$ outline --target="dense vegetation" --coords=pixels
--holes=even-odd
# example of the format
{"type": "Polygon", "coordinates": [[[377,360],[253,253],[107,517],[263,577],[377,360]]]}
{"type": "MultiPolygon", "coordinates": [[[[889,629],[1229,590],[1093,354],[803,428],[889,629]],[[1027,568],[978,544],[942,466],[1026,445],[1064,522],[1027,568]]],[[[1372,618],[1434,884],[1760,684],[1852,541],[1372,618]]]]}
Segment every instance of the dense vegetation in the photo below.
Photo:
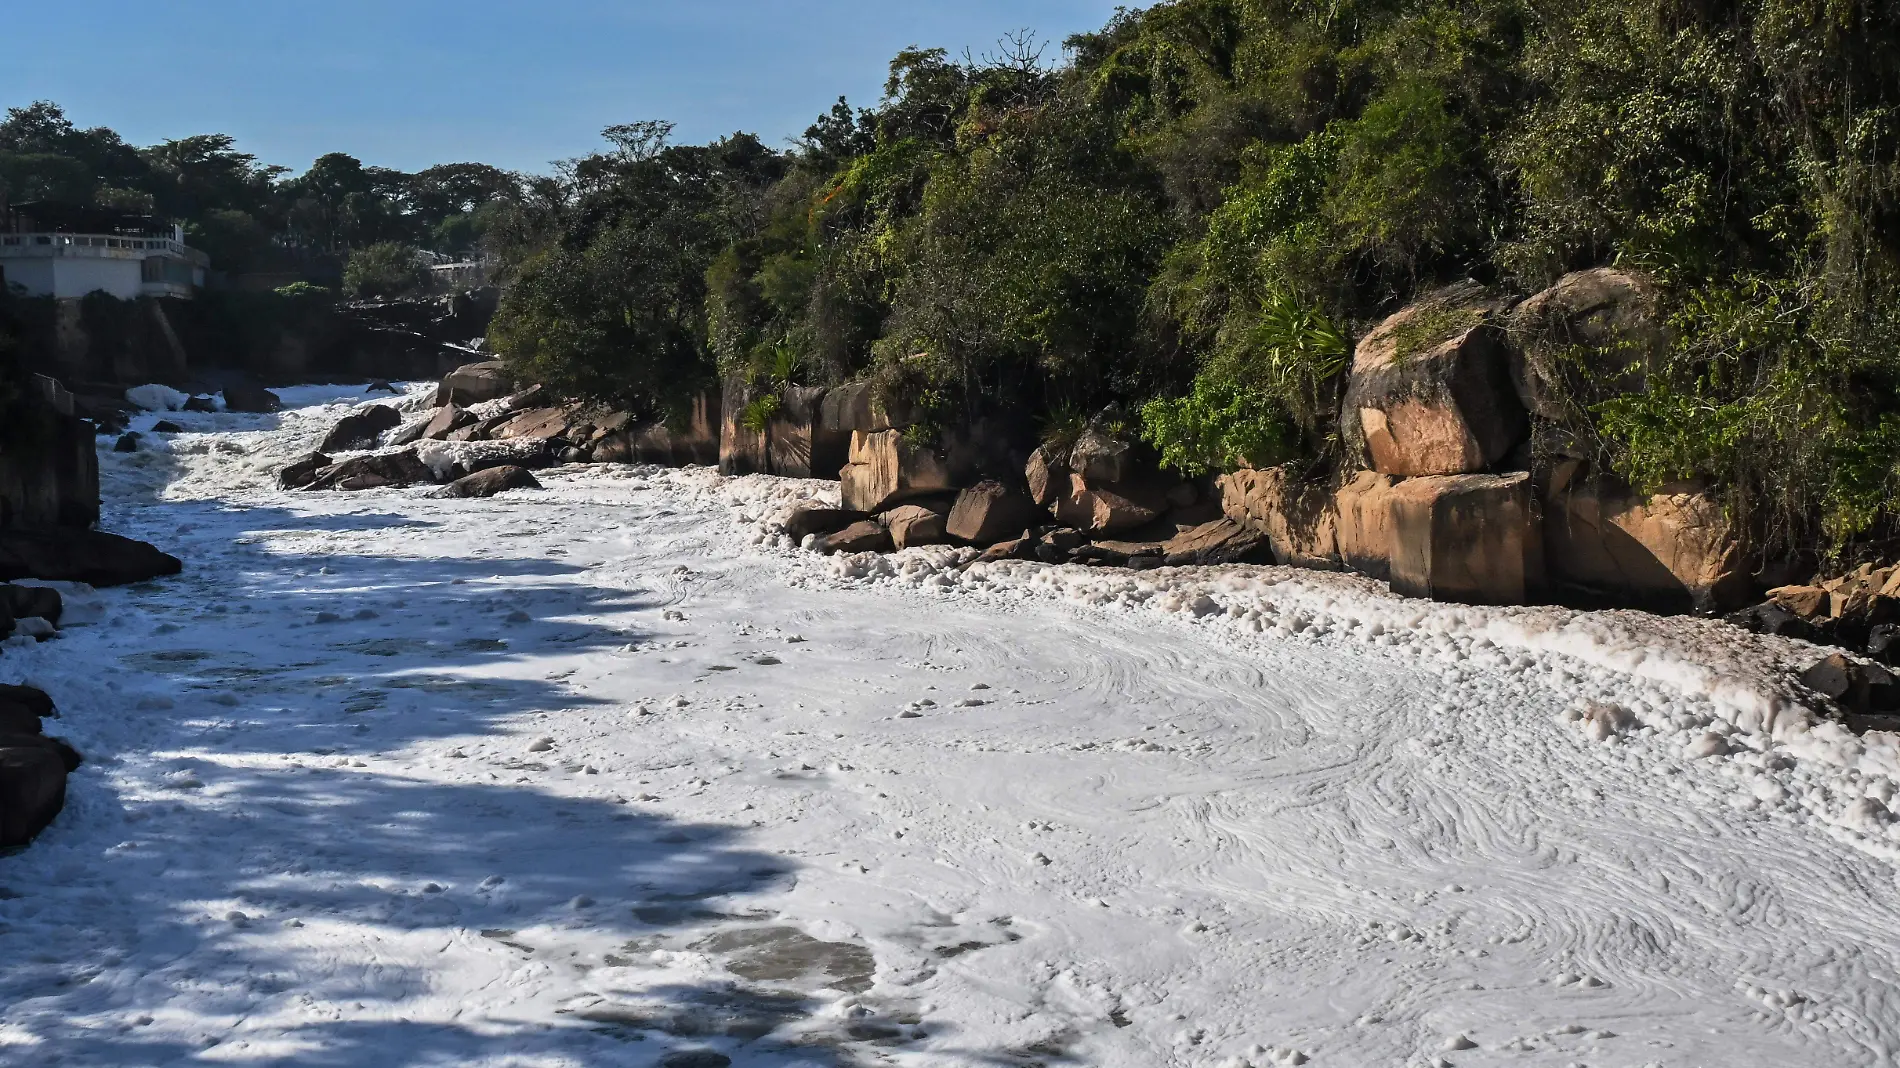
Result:
{"type": "Polygon", "coordinates": [[[1900,445],[1900,9],[1872,0],[1342,0],[1180,0],[1119,15],[1101,31],[1073,38],[1060,64],[1020,37],[983,59],[912,49],[896,57],[882,102],[858,112],[841,103],[782,155],[743,138],[691,150],[664,145],[664,127],[568,168],[510,226],[520,281],[504,304],[506,350],[576,386],[664,407],[717,372],[765,382],[876,377],[945,421],[1008,408],[1034,414],[1052,436],[1099,412],[1145,433],[1171,462],[1191,471],[1292,459],[1318,471],[1336,452],[1337,393],[1354,335],[1416,295],[1463,278],[1521,294],[1581,267],[1613,263],[1647,272],[1664,286],[1673,339],[1637,394],[1583,388],[1567,440],[1642,485],[1701,475],[1717,482],[1746,521],[1779,540],[1846,539],[1889,530],[1900,445]]]}
{"type": "Polygon", "coordinates": [[[341,250],[391,241],[485,247],[503,256],[509,285],[494,336],[509,359],[565,389],[665,412],[720,375],[762,386],[872,378],[923,407],[923,433],[977,415],[1017,416],[1055,438],[1094,418],[1144,434],[1170,462],[1190,471],[1290,460],[1317,474],[1338,459],[1338,395],[1353,339],[1382,316],[1442,284],[1471,278],[1502,293],[1529,293],[1572,269],[1615,263],[1659,281],[1671,330],[1667,351],[1649,354],[1638,392],[1581,376],[1556,440],[1645,486],[1698,475],[1725,489],[1738,516],[1775,541],[1840,546],[1894,534],[1893,494],[1900,475],[1900,6],[1875,0],[1177,0],[1119,14],[1100,31],[1071,38],[1060,61],[1020,36],[979,58],[915,48],[897,55],[876,107],[836,106],[783,152],[742,133],[702,147],[671,144],[664,122],[612,128],[608,149],[529,180],[466,166],[397,176],[333,155],[294,180],[256,165],[216,137],[134,151],[39,109],[18,110],[0,130],[0,182],[69,180],[100,201],[135,201],[190,218],[205,244],[263,234],[273,243],[341,250]],[[38,152],[84,161],[66,174],[20,160],[38,152]]]}

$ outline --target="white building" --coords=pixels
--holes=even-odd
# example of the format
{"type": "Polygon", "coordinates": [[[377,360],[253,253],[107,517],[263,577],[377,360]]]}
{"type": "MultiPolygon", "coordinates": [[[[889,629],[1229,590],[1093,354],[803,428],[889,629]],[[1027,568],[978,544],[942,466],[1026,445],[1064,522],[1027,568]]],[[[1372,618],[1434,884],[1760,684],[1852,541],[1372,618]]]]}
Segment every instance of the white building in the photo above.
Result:
{"type": "Polygon", "coordinates": [[[202,252],[185,246],[181,228],[150,217],[48,204],[22,204],[0,213],[0,285],[25,295],[75,299],[100,291],[125,300],[143,296],[189,298],[204,285],[208,259],[202,252]]]}

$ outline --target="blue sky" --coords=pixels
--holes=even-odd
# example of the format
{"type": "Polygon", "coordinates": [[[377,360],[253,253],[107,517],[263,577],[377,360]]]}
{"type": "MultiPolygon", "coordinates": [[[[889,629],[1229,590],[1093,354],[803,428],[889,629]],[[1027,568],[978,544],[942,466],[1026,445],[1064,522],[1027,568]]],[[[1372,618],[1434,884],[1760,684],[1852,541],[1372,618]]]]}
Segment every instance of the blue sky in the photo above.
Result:
{"type": "Polygon", "coordinates": [[[842,92],[859,105],[875,102],[889,57],[909,44],[984,51],[1005,31],[1030,27],[1052,42],[1053,57],[1065,35],[1104,24],[1116,6],[1103,0],[950,0],[934,3],[857,0],[706,0],[669,3],[603,0],[61,0],[8,5],[6,59],[0,66],[0,106],[45,98],[60,102],[79,125],[110,125],[137,145],[202,132],[229,132],[262,160],[301,169],[322,152],[347,151],[370,163],[413,170],[436,163],[475,160],[526,170],[545,170],[549,161],[596,150],[604,125],[648,118],[676,120],[676,140],[699,141],[743,128],[775,142],[798,134],[842,92]]]}

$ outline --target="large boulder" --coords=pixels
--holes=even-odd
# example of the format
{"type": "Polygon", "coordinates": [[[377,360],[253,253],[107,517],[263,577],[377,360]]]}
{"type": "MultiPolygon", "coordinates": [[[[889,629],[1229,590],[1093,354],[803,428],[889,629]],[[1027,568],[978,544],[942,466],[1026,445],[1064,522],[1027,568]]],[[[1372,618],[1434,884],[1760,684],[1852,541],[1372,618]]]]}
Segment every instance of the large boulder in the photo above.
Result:
{"type": "Polygon", "coordinates": [[[1070,448],[1067,465],[1072,472],[1092,484],[1119,483],[1127,480],[1135,471],[1129,443],[1090,428],[1083,431],[1070,448]]]}
{"type": "Polygon", "coordinates": [[[182,562],[148,544],[102,531],[71,528],[51,530],[0,529],[0,582],[28,578],[45,580],[82,582],[98,587],[123,585],[181,573],[182,562]]]}
{"type": "Polygon", "coordinates": [[[1046,445],[1033,450],[1027,462],[1025,476],[1031,498],[1041,508],[1052,512],[1058,503],[1069,491],[1071,473],[1066,455],[1046,445]]]}
{"type": "Polygon", "coordinates": [[[828,535],[870,518],[867,513],[845,509],[836,509],[813,505],[795,509],[786,516],[782,523],[783,531],[796,542],[800,542],[809,535],[828,535]]]}
{"type": "Polygon", "coordinates": [[[432,440],[446,440],[451,432],[477,422],[478,418],[475,414],[454,404],[451,404],[435,410],[431,417],[423,426],[420,438],[432,440]]]}
{"type": "Polygon", "coordinates": [[[446,375],[439,386],[432,406],[440,407],[452,404],[464,407],[507,397],[515,390],[515,384],[502,361],[487,361],[463,365],[446,375]]]}
{"type": "Polygon", "coordinates": [[[1695,483],[1678,483],[1644,495],[1613,479],[1587,479],[1580,463],[1568,462],[1555,467],[1542,494],[1544,539],[1552,583],[1576,594],[1665,611],[1726,612],[1743,606],[1755,599],[1749,552],[1740,531],[1730,522],[1720,501],[1695,483]]]}
{"type": "Polygon", "coordinates": [[[1277,562],[1308,568],[1336,569],[1340,562],[1337,534],[1337,515],[1332,497],[1321,486],[1301,483],[1291,478],[1284,468],[1244,469],[1220,476],[1216,484],[1223,513],[1231,520],[1268,535],[1277,562]]]}
{"type": "Polygon", "coordinates": [[[854,523],[837,532],[818,538],[813,549],[823,554],[871,552],[886,552],[894,546],[890,532],[876,519],[854,523]]]}
{"type": "Polygon", "coordinates": [[[1390,495],[1397,482],[1392,476],[1370,471],[1360,471],[1334,493],[1335,536],[1340,562],[1352,570],[1380,579],[1389,577],[1394,547],[1390,495]]]}
{"type": "Polygon", "coordinates": [[[1539,595],[1544,587],[1543,546],[1534,515],[1530,475],[1522,472],[1505,475],[1428,476],[1404,480],[1388,492],[1392,537],[1389,586],[1400,595],[1476,604],[1526,604],[1539,595]]]}
{"type": "Polygon", "coordinates": [[[1160,550],[1168,566],[1229,564],[1240,563],[1272,563],[1274,554],[1267,534],[1224,516],[1179,534],[1161,545],[1160,550]]]}
{"type": "Polygon", "coordinates": [[[582,428],[591,431],[591,425],[587,425],[580,405],[562,405],[526,409],[514,414],[503,422],[488,429],[486,435],[491,440],[549,441],[555,439],[574,440],[582,428]]]}
{"type": "Polygon", "coordinates": [[[1341,425],[1350,456],[1362,456],[1373,470],[1399,477],[1485,472],[1505,458],[1527,435],[1530,423],[1512,383],[1509,347],[1504,330],[1496,322],[1499,303],[1472,285],[1444,291],[1389,317],[1357,344],[1344,400],[1341,425]]]}
{"type": "Polygon", "coordinates": [[[1648,366],[1668,347],[1669,337],[1660,308],[1660,290],[1646,275],[1618,268],[1603,267],[1567,274],[1550,287],[1526,299],[1510,312],[1507,326],[1512,340],[1513,382],[1522,404],[1538,417],[1551,422],[1566,422],[1584,414],[1583,409],[1605,392],[1629,393],[1642,391],[1648,366]]]}
{"type": "Polygon", "coordinates": [[[13,619],[41,618],[54,625],[58,625],[63,615],[63,597],[57,589],[43,586],[32,586],[0,583],[0,600],[4,601],[9,616],[13,619]]]}
{"type": "Polygon", "coordinates": [[[478,471],[452,482],[442,491],[444,496],[459,498],[488,498],[509,490],[526,489],[541,489],[541,485],[531,472],[519,465],[503,465],[478,471]]]}
{"type": "Polygon", "coordinates": [[[279,470],[278,483],[281,489],[301,489],[313,482],[323,470],[333,465],[335,461],[330,457],[320,452],[311,452],[279,470]]]}
{"type": "Polygon", "coordinates": [[[891,506],[914,498],[949,492],[956,489],[947,465],[935,450],[910,443],[901,431],[885,430],[871,433],[857,432],[853,437],[849,462],[841,472],[841,495],[844,508],[875,514],[886,510],[891,506]]]}
{"type": "Polygon", "coordinates": [[[321,470],[304,488],[310,490],[334,490],[353,491],[377,488],[406,486],[435,480],[434,472],[420,458],[414,448],[400,451],[354,457],[321,470]]]}
{"type": "Polygon", "coordinates": [[[282,407],[281,399],[277,395],[262,387],[251,383],[240,383],[225,386],[221,392],[224,400],[225,410],[232,412],[255,413],[266,413],[279,411],[282,407]]]}
{"type": "Polygon", "coordinates": [[[1069,492],[1055,503],[1054,512],[1057,522],[1094,534],[1106,534],[1124,532],[1145,526],[1159,518],[1171,507],[1167,481],[1154,473],[1144,473],[1123,481],[1110,483],[1091,482],[1081,471],[1071,471],[1069,492]]]}
{"type": "Polygon", "coordinates": [[[323,453],[373,448],[383,433],[400,427],[403,421],[401,414],[393,407],[378,404],[367,407],[340,420],[318,446],[318,451],[323,453]]]}
{"type": "Polygon", "coordinates": [[[882,513],[876,518],[890,534],[894,547],[901,550],[908,547],[943,543],[945,539],[946,512],[942,509],[918,504],[903,504],[882,513]]]}
{"type": "Polygon", "coordinates": [[[26,845],[54,820],[64,806],[67,769],[60,755],[53,750],[37,746],[24,745],[0,748],[0,848],[13,848],[26,845]]]}
{"type": "Polygon", "coordinates": [[[1029,496],[996,480],[985,480],[960,492],[952,508],[946,524],[946,534],[959,541],[982,545],[1020,537],[1032,527],[1046,523],[1049,515],[1029,496]]]}

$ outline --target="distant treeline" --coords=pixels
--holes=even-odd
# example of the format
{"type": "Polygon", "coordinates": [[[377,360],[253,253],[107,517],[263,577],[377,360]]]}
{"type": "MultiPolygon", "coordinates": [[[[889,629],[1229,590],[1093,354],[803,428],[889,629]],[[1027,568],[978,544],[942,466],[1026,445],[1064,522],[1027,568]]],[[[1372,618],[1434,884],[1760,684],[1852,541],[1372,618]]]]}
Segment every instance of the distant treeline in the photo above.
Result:
{"type": "Polygon", "coordinates": [[[56,103],[42,101],[9,109],[0,125],[0,189],[12,203],[48,200],[159,216],[185,224],[188,243],[210,254],[215,269],[230,274],[290,270],[314,260],[340,266],[352,253],[380,245],[396,245],[454,254],[476,251],[497,202],[520,196],[522,178],[483,163],[447,164],[413,174],[365,165],[343,152],[325,155],[298,177],[238,150],[229,134],[203,134],[137,149],[110,128],[77,128],[56,103]]]}

